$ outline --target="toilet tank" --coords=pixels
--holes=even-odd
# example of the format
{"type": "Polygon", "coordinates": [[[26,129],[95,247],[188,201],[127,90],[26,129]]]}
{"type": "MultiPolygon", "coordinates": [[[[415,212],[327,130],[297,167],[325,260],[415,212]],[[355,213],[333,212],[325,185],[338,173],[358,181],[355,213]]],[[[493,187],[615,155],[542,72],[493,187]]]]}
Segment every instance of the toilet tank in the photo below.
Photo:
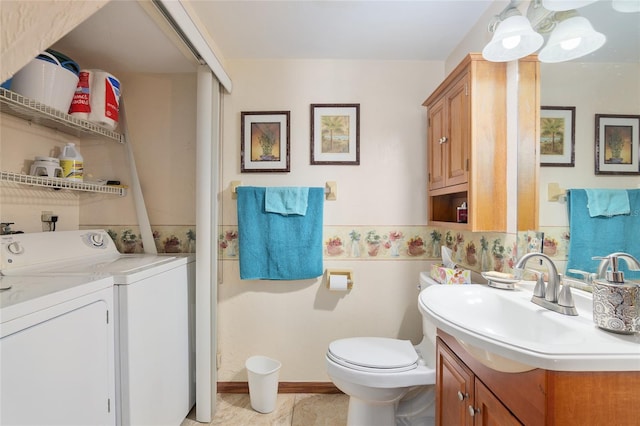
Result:
{"type": "MultiPolygon", "coordinates": [[[[428,366],[435,368],[435,364],[436,358],[435,354],[436,344],[436,326],[429,321],[423,314],[422,319],[423,338],[418,347],[422,357],[428,366]]],[[[422,291],[428,287],[434,285],[442,285],[432,278],[431,279],[429,272],[420,272],[419,279],[419,290],[422,291]]]]}

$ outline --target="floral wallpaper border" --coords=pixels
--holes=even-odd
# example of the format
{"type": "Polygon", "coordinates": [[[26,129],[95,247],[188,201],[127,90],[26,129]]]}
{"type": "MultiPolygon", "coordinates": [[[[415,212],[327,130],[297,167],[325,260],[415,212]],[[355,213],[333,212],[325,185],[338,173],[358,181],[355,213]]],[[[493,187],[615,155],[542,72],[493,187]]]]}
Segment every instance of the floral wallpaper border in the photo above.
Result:
{"type": "MultiPolygon", "coordinates": [[[[177,225],[173,226],[152,226],[152,231],[156,248],[158,253],[194,253],[196,233],[194,225],[177,225]]],[[[114,241],[119,252],[128,254],[135,253],[144,253],[140,230],[138,226],[129,226],[108,225],[102,226],[81,227],[84,229],[105,229],[114,241]]]]}
{"type": "MultiPolygon", "coordinates": [[[[441,259],[441,245],[451,249],[453,261],[462,267],[480,272],[490,270],[509,272],[520,255],[531,250],[539,250],[540,244],[544,253],[550,256],[560,271],[565,269],[570,237],[568,227],[543,227],[537,231],[524,231],[517,234],[495,233],[477,233],[425,226],[325,226],[323,230],[323,250],[325,260],[351,261],[436,260],[441,259]]],[[[158,253],[195,253],[196,230],[194,225],[151,226],[158,253]]],[[[144,253],[138,226],[99,226],[108,231],[121,253],[144,253]]],[[[237,260],[239,254],[237,225],[224,225],[219,227],[218,240],[219,260],[237,260]]]]}

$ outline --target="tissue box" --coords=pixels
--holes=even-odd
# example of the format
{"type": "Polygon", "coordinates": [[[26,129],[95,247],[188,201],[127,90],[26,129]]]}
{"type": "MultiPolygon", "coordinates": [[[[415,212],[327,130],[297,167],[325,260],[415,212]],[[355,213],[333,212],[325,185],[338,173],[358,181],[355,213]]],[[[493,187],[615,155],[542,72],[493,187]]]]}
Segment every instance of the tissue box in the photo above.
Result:
{"type": "Polygon", "coordinates": [[[471,275],[469,270],[461,269],[455,268],[457,269],[448,268],[441,264],[432,264],[430,274],[432,278],[442,284],[471,284],[471,275]]]}

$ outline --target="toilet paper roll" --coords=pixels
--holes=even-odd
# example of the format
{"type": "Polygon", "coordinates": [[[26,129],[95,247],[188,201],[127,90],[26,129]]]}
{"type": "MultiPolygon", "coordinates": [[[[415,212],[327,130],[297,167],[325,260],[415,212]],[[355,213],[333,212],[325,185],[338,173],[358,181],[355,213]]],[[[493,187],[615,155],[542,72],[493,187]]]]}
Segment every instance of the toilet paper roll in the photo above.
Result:
{"type": "Polygon", "coordinates": [[[348,279],[347,275],[341,275],[335,274],[337,275],[330,275],[329,280],[329,291],[348,291],[348,279]]]}

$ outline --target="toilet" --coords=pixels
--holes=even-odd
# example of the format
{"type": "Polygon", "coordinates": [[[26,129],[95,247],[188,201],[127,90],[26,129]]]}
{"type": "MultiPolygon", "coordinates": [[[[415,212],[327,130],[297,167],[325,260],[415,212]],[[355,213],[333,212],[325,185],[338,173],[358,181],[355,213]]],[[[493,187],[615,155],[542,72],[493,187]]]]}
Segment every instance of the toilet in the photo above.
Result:
{"type": "MultiPolygon", "coordinates": [[[[336,387],[349,396],[348,426],[420,426],[433,425],[435,420],[435,382],[436,378],[435,365],[435,350],[436,328],[422,316],[423,338],[417,346],[413,346],[411,341],[379,337],[357,337],[340,339],[330,343],[326,356],[327,373],[336,387]]],[[[420,289],[439,284],[424,271],[420,276],[420,289]]]]}

